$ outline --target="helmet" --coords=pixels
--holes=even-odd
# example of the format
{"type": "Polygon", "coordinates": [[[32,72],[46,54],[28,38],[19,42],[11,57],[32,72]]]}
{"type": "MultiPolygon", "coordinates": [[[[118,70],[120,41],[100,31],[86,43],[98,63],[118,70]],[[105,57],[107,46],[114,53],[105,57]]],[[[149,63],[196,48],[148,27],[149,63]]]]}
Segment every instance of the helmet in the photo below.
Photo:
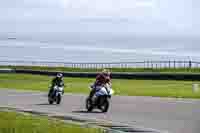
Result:
{"type": "Polygon", "coordinates": [[[106,69],[103,69],[102,73],[105,74],[110,75],[110,71],[106,69]]]}
{"type": "Polygon", "coordinates": [[[56,77],[58,78],[62,78],[63,76],[63,74],[62,73],[58,73],[56,77]]]}

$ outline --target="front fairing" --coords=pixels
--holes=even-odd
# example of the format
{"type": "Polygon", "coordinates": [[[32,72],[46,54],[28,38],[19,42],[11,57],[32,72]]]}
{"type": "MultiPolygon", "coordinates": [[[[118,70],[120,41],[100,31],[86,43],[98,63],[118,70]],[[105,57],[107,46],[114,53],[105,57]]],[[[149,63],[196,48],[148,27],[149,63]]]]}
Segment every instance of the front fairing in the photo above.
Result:
{"type": "Polygon", "coordinates": [[[106,96],[104,95],[109,96],[113,95],[114,92],[112,88],[107,88],[103,87],[94,94],[97,96],[106,96]]]}
{"type": "Polygon", "coordinates": [[[54,86],[54,91],[61,92],[63,92],[64,88],[65,87],[54,86]]]}

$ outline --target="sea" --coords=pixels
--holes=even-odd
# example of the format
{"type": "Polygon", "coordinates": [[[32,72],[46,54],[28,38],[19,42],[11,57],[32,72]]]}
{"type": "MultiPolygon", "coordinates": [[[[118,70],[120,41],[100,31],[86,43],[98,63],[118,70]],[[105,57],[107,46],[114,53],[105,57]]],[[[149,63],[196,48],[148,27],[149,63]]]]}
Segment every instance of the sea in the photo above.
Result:
{"type": "Polygon", "coordinates": [[[171,37],[152,37],[146,36],[146,37],[130,35],[123,35],[101,34],[94,34],[90,33],[86,34],[70,33],[59,33],[61,34],[43,35],[45,34],[40,35],[34,34],[36,35],[12,36],[0,36],[0,61],[37,61],[68,62],[80,63],[95,62],[126,62],[149,61],[165,61],[169,60],[186,61],[184,60],[200,61],[200,39],[196,38],[171,37]]]}

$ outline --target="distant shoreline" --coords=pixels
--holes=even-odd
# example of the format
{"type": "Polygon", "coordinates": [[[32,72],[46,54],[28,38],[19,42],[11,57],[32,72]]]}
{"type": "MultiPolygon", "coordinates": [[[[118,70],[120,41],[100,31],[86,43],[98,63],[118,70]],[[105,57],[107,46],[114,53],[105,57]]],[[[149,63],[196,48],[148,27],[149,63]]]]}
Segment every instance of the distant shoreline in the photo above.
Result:
{"type": "Polygon", "coordinates": [[[6,39],[11,40],[16,40],[18,38],[13,37],[9,37],[6,39]]]}

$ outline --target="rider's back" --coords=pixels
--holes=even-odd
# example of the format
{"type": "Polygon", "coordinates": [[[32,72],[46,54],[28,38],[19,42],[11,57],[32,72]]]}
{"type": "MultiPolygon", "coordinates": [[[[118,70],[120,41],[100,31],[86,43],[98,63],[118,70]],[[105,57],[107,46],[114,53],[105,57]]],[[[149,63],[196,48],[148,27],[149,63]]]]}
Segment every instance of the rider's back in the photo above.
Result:
{"type": "Polygon", "coordinates": [[[97,75],[95,84],[98,85],[105,85],[105,84],[110,82],[110,76],[106,74],[102,73],[101,73],[97,75]]]}
{"type": "Polygon", "coordinates": [[[52,85],[55,86],[55,85],[59,86],[63,86],[64,84],[63,80],[62,79],[54,78],[52,81],[52,85]]]}

